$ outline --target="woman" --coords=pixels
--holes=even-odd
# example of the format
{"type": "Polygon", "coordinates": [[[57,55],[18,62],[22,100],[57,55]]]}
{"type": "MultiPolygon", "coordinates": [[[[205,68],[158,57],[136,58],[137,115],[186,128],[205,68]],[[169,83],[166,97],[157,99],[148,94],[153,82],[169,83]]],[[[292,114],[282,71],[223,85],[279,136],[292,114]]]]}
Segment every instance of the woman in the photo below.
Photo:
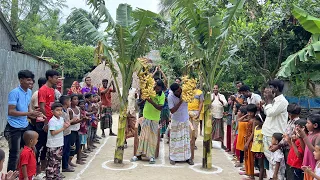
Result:
{"type": "Polygon", "coordinates": [[[75,80],[72,84],[72,85],[67,94],[69,95],[74,94],[83,94],[81,92],[81,88],[78,82],[76,81],[75,80]]]}

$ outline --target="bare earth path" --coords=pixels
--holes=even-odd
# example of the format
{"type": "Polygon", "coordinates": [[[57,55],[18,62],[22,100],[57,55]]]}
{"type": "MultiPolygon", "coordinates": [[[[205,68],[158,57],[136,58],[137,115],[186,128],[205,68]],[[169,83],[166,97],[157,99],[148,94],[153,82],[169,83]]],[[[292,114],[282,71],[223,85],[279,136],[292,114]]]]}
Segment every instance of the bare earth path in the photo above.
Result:
{"type": "MultiPolygon", "coordinates": [[[[190,166],[186,163],[178,163],[174,166],[170,165],[169,160],[169,148],[165,138],[160,144],[160,154],[154,165],[149,165],[148,161],[139,161],[135,163],[128,162],[133,154],[133,138],[128,140],[128,147],[125,151],[124,158],[125,161],[123,165],[117,165],[113,164],[113,159],[116,141],[116,137],[108,137],[101,140],[101,143],[95,151],[91,153],[87,160],[87,164],[77,167],[75,173],[62,173],[66,176],[66,180],[80,179],[89,180],[129,180],[133,179],[142,180],[176,180],[180,179],[185,180],[237,180],[244,178],[238,174],[238,169],[236,169],[231,161],[231,157],[223,151],[219,149],[213,149],[213,165],[215,166],[214,171],[210,171],[210,172],[200,169],[202,160],[202,137],[200,136],[196,143],[198,150],[195,151],[195,166],[190,166]]],[[[8,147],[2,147],[6,153],[6,159],[3,170],[6,170],[8,155],[8,147]]],[[[114,115],[114,130],[116,130],[117,125],[118,115],[114,115]]],[[[99,130],[97,134],[101,135],[101,130],[99,130]]],[[[7,143],[1,140],[2,145],[7,143]]],[[[107,129],[107,135],[109,132],[107,129]]]]}

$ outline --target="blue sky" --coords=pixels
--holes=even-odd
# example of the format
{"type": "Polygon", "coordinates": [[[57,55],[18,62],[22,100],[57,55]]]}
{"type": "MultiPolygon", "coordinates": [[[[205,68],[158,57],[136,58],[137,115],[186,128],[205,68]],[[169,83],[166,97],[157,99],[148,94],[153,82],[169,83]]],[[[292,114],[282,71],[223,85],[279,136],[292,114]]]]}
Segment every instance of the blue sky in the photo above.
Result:
{"type": "MultiPolygon", "coordinates": [[[[159,0],[106,0],[106,4],[109,11],[114,19],[115,19],[116,13],[116,9],[120,3],[125,3],[129,4],[134,8],[138,7],[144,9],[149,10],[154,12],[158,12],[158,4],[159,0]]],[[[70,13],[72,8],[76,7],[77,8],[82,8],[90,11],[89,6],[86,5],[85,0],[67,0],[66,5],[67,3],[68,8],[64,8],[62,12],[63,14],[63,19],[65,19],[70,13]]]]}

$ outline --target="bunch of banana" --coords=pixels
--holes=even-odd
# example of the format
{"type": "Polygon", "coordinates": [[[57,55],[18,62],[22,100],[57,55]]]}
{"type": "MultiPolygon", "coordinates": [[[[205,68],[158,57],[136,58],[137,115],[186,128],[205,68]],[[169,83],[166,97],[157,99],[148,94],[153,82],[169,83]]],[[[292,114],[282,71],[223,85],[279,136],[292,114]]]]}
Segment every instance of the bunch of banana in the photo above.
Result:
{"type": "Polygon", "coordinates": [[[143,100],[153,97],[157,96],[156,95],[156,93],[154,89],[155,83],[155,82],[151,74],[146,71],[141,73],[138,76],[140,81],[141,97],[143,100]]]}
{"type": "Polygon", "coordinates": [[[182,100],[186,102],[191,103],[194,99],[196,86],[197,84],[197,80],[195,79],[190,79],[186,76],[185,76],[183,77],[182,78],[182,83],[183,81],[182,88],[182,100]]]}
{"type": "Polygon", "coordinates": [[[138,60],[140,63],[144,68],[148,68],[150,65],[148,61],[148,59],[144,58],[138,58],[138,60]]]}

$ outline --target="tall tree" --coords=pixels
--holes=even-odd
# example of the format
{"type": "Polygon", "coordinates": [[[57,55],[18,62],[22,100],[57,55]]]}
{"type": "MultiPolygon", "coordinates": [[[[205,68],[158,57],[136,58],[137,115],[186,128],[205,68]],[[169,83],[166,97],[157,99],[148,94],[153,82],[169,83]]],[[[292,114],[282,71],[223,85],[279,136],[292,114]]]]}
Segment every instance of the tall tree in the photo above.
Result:
{"type": "Polygon", "coordinates": [[[17,32],[18,28],[18,23],[19,19],[18,14],[19,7],[18,4],[18,0],[12,0],[11,4],[11,8],[10,23],[12,28],[14,32],[17,32]]]}

